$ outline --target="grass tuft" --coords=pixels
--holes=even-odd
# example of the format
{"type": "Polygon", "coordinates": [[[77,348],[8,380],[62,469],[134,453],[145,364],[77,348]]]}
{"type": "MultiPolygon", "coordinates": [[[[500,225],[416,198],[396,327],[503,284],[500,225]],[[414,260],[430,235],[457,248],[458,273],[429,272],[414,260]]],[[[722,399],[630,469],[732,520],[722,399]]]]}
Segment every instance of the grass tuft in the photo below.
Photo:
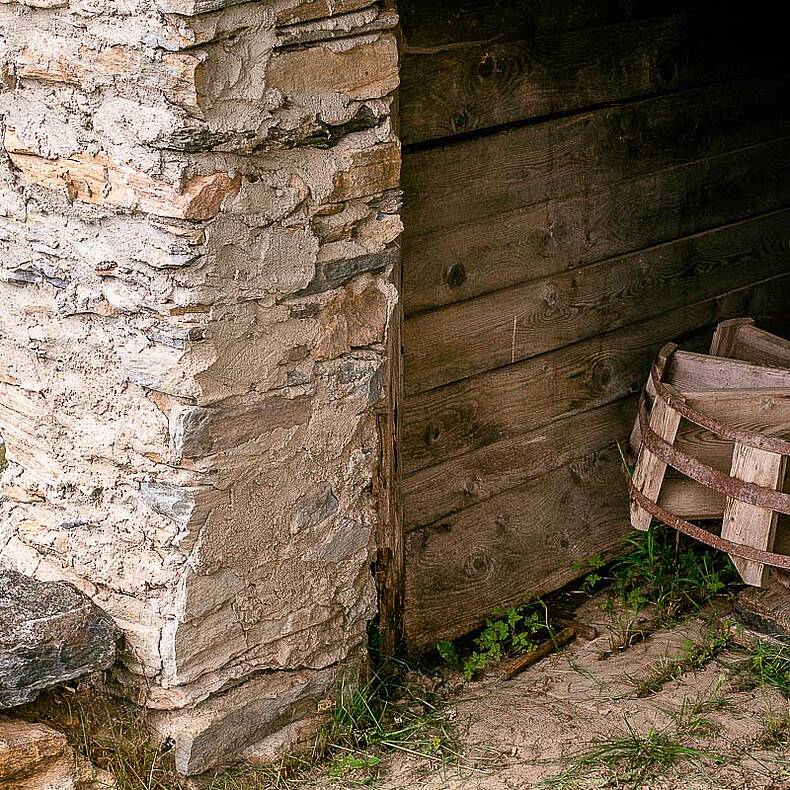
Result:
{"type": "Polygon", "coordinates": [[[118,790],[187,790],[188,786],[183,778],[176,772],[172,744],[158,742],[152,738],[145,720],[145,711],[129,703],[110,697],[105,688],[96,680],[88,680],[78,684],[76,689],[63,688],[42,694],[37,701],[25,709],[25,717],[45,723],[64,733],[72,747],[96,766],[110,772],[116,780],[118,790]]]}
{"type": "Polygon", "coordinates": [[[790,696],[790,644],[778,644],[758,641],[753,646],[748,661],[748,671],[760,685],[772,686],[780,691],[786,696],[790,696]]]}
{"type": "Polygon", "coordinates": [[[716,597],[725,594],[732,586],[740,584],[737,572],[726,554],[708,549],[675,531],[654,523],[646,532],[627,538],[626,543],[631,547],[631,551],[611,566],[612,588],[611,604],[618,602],[636,614],[649,605],[654,606],[661,625],[670,624],[699,609],[716,597]]]}
{"type": "Polygon", "coordinates": [[[634,690],[637,697],[646,697],[659,692],[669,682],[675,680],[687,672],[702,670],[728,646],[730,640],[729,631],[725,627],[708,632],[700,643],[696,643],[689,639],[685,640],[683,654],[674,658],[665,658],[658,661],[644,677],[633,679],[634,690]]]}
{"type": "Polygon", "coordinates": [[[618,785],[638,785],[667,771],[682,761],[712,760],[716,762],[723,762],[725,758],[721,755],[682,743],[670,729],[651,728],[644,734],[637,733],[626,720],[626,730],[617,736],[604,740],[594,742],[586,749],[571,759],[564,770],[544,781],[544,787],[558,789],[578,786],[579,780],[592,773],[603,773],[607,779],[616,779],[618,785]]]}

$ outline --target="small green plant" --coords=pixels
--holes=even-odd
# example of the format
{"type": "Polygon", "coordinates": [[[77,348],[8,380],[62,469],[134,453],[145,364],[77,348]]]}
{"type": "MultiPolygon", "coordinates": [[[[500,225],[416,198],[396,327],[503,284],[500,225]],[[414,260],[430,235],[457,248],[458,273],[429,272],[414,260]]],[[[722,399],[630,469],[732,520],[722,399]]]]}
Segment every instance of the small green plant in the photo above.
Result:
{"type": "Polygon", "coordinates": [[[355,780],[356,784],[365,785],[372,784],[376,777],[374,772],[381,765],[381,759],[375,755],[367,754],[348,753],[334,759],[327,768],[327,775],[334,779],[355,780]]]}
{"type": "Polygon", "coordinates": [[[589,596],[593,594],[605,577],[597,572],[605,565],[601,554],[597,554],[587,560],[574,562],[571,569],[578,573],[586,573],[582,580],[581,592],[589,596]]]}
{"type": "Polygon", "coordinates": [[[768,685],[778,689],[786,696],[790,696],[790,644],[781,644],[758,641],[753,646],[747,662],[747,671],[759,685],[768,685]]]}
{"type": "Polygon", "coordinates": [[[454,668],[460,668],[461,662],[456,646],[451,640],[444,640],[437,643],[437,651],[441,659],[448,665],[454,668]]]}
{"type": "Polygon", "coordinates": [[[474,648],[461,664],[466,679],[472,679],[490,667],[506,658],[513,657],[536,648],[539,643],[550,637],[552,632],[548,616],[548,610],[541,600],[522,607],[513,607],[495,611],[494,616],[486,621],[485,625],[473,641],[474,648]]]}
{"type": "Polygon", "coordinates": [[[727,555],[704,548],[697,543],[667,528],[653,524],[647,532],[626,539],[632,550],[612,566],[612,597],[609,604],[611,610],[616,602],[636,614],[650,604],[655,607],[658,623],[668,624],[694,611],[738,583],[737,573],[727,555]]]}

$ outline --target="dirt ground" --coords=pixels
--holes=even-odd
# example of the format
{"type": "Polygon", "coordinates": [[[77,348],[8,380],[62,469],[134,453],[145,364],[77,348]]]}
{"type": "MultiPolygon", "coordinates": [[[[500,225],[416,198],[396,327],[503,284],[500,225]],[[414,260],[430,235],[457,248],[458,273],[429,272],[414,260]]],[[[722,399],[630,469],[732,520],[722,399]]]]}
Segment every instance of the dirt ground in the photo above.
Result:
{"type": "MultiPolygon", "coordinates": [[[[783,735],[771,737],[772,723],[789,721],[788,699],[768,685],[744,690],[733,678],[732,667],[744,659],[744,653],[728,648],[699,670],[685,671],[655,692],[639,698],[634,684],[651,674],[662,660],[685,656],[690,642],[699,642],[712,625],[700,617],[656,633],[641,642],[613,652],[610,648],[619,636],[601,607],[592,601],[580,617],[597,628],[600,635],[592,640],[578,638],[572,645],[507,681],[492,677],[464,686],[447,710],[460,732],[466,756],[460,767],[451,761],[439,764],[404,755],[389,762],[373,786],[387,790],[456,790],[478,788],[489,790],[547,787],[560,788],[641,787],[659,790],[717,787],[723,790],[777,790],[790,787],[790,749],[783,735]],[[596,745],[618,739],[647,736],[651,729],[672,744],[702,751],[705,755],[680,755],[675,763],[635,778],[606,765],[589,764],[573,768],[572,759],[589,754],[596,745]]],[[[353,782],[339,781],[340,786],[355,786],[353,782]]]]}

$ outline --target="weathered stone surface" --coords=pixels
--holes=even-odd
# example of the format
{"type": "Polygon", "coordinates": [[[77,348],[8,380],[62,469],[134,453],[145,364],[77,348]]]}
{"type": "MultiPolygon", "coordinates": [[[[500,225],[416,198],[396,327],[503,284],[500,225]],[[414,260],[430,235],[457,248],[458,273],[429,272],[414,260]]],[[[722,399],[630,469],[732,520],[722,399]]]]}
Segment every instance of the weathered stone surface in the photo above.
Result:
{"type": "Polygon", "coordinates": [[[195,711],[155,715],[152,720],[155,728],[162,732],[176,735],[176,765],[181,774],[192,775],[203,773],[214,764],[216,754],[239,753],[299,719],[314,718],[320,711],[332,708],[335,673],[330,671],[316,672],[283,672],[257,677],[223,694],[218,695],[195,711]]]}
{"type": "Polygon", "coordinates": [[[56,686],[78,677],[110,667],[116,659],[116,647],[120,634],[113,621],[79,591],[61,582],[39,582],[7,568],[0,567],[0,708],[8,708],[30,702],[44,689],[56,686]]]}
{"type": "Polygon", "coordinates": [[[0,560],[38,579],[66,579],[90,595],[121,626],[125,649],[115,672],[172,726],[189,771],[228,759],[248,745],[286,743],[277,730],[314,711],[316,694],[363,645],[376,602],[371,570],[378,513],[372,490],[379,445],[375,408],[383,396],[387,328],[398,296],[388,278],[398,259],[400,148],[391,120],[397,83],[396,14],[371,0],[27,0],[25,4],[0,2],[0,117],[4,141],[0,155],[0,420],[9,462],[0,475],[0,560]],[[178,730],[182,714],[200,725],[178,730]]]}
{"type": "Polygon", "coordinates": [[[392,92],[398,86],[398,52],[396,38],[391,34],[381,36],[371,44],[363,40],[349,46],[348,41],[325,43],[303,49],[288,49],[275,55],[267,73],[270,85],[284,92],[339,92],[353,99],[379,98],[392,92]]]}
{"type": "Polygon", "coordinates": [[[223,172],[191,177],[180,189],[153,179],[128,167],[117,165],[107,157],[80,153],[68,158],[48,159],[26,150],[12,129],[6,129],[4,144],[9,157],[24,175],[27,183],[60,191],[70,200],[139,210],[159,216],[196,220],[207,220],[217,216],[223,200],[237,193],[241,182],[240,178],[223,172]]]}
{"type": "Polygon", "coordinates": [[[116,784],[111,775],[105,771],[97,769],[81,756],[75,754],[63,734],[43,725],[30,723],[0,715],[0,786],[8,790],[94,790],[115,788],[116,784]]]}

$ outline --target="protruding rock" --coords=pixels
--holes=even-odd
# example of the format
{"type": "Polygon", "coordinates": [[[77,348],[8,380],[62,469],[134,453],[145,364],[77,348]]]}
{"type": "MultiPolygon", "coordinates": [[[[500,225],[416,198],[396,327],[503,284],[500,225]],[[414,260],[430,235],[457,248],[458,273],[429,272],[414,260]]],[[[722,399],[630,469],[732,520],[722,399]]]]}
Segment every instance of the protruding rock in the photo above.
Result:
{"type": "Polygon", "coordinates": [[[35,724],[0,716],[0,787],[16,790],[98,790],[102,788],[110,790],[116,786],[114,780],[107,772],[97,769],[81,756],[75,754],[63,734],[41,724],[35,724]]]}
{"type": "Polygon", "coordinates": [[[114,663],[120,633],[113,621],[86,596],[71,585],[58,582],[40,582],[10,569],[0,568],[0,708],[8,708],[32,701],[43,690],[87,674],[108,668],[114,663]]]}

